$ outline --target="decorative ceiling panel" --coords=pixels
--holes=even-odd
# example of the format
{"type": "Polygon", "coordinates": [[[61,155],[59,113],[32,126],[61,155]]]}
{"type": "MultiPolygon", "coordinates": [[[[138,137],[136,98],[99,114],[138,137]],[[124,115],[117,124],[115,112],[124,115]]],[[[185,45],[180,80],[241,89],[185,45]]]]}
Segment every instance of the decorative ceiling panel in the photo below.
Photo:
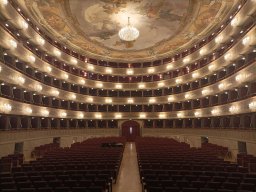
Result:
{"type": "Polygon", "coordinates": [[[57,40],[61,41],[82,53],[90,56],[105,59],[127,61],[150,60],[165,57],[184,47],[198,39],[202,38],[206,34],[210,32],[214,26],[222,20],[229,12],[236,2],[232,0],[199,0],[139,0],[46,0],[42,1],[26,0],[19,0],[21,4],[25,5],[28,12],[46,31],[55,36],[57,40]],[[120,40],[118,36],[118,31],[127,24],[128,17],[130,17],[131,24],[137,28],[140,32],[140,36],[136,41],[128,43],[120,40]]]}

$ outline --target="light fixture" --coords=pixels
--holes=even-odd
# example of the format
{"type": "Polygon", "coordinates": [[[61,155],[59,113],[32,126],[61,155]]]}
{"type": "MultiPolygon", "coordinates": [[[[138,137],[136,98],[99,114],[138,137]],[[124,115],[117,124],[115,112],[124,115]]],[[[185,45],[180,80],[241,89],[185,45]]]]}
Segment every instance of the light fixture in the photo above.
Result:
{"type": "Polygon", "coordinates": [[[122,28],[121,29],[118,34],[121,40],[129,42],[134,41],[139,37],[139,33],[138,29],[134,28],[136,27],[131,26],[130,21],[130,17],[128,17],[128,25],[122,28]]]}
{"type": "Polygon", "coordinates": [[[45,44],[45,40],[40,36],[39,35],[36,39],[37,43],[40,45],[44,45],[45,44]]]}
{"type": "Polygon", "coordinates": [[[131,75],[135,72],[131,69],[129,69],[126,71],[127,75],[131,75]]]}
{"type": "Polygon", "coordinates": [[[51,93],[53,96],[58,96],[59,95],[59,91],[57,90],[52,90],[51,93]]]}
{"type": "Polygon", "coordinates": [[[78,82],[80,82],[80,84],[84,85],[85,84],[85,80],[83,79],[82,79],[78,82]]]}
{"type": "Polygon", "coordinates": [[[89,102],[93,102],[93,98],[92,97],[88,97],[87,100],[89,102]]]}
{"type": "Polygon", "coordinates": [[[161,118],[166,118],[166,114],[162,114],[164,113],[158,115],[159,117],[159,118],[163,119],[161,118]]]}
{"type": "Polygon", "coordinates": [[[53,51],[54,55],[58,57],[61,56],[61,52],[57,49],[54,49],[53,51]]]}
{"type": "Polygon", "coordinates": [[[106,73],[112,74],[110,73],[112,73],[112,69],[111,68],[107,68],[105,69],[106,73]]]}
{"type": "Polygon", "coordinates": [[[22,17],[19,21],[19,24],[21,28],[25,30],[26,29],[28,28],[28,24],[22,17]]]}
{"type": "Polygon", "coordinates": [[[96,87],[102,88],[104,86],[102,85],[104,84],[100,83],[95,84],[98,86],[96,87]]]}
{"type": "Polygon", "coordinates": [[[238,113],[239,111],[239,107],[234,105],[235,106],[231,106],[229,109],[229,112],[232,113],[238,113]]]}
{"type": "Polygon", "coordinates": [[[220,110],[218,109],[214,109],[211,111],[212,115],[219,115],[220,114],[220,110]]]}
{"type": "Polygon", "coordinates": [[[67,116],[67,113],[65,112],[60,112],[59,116],[60,114],[60,118],[61,116],[63,118],[67,116]]]}
{"type": "Polygon", "coordinates": [[[53,69],[49,66],[46,66],[45,68],[45,72],[46,71],[50,73],[52,70],[53,69]]]}
{"type": "Polygon", "coordinates": [[[193,114],[197,117],[198,117],[202,115],[202,112],[201,111],[197,111],[193,114]]]}
{"type": "Polygon", "coordinates": [[[69,77],[70,76],[66,73],[62,73],[61,76],[63,79],[68,79],[69,77]]]}
{"type": "Polygon", "coordinates": [[[0,111],[6,113],[10,112],[12,110],[12,106],[10,104],[6,103],[0,103],[0,111]]]}
{"type": "Polygon", "coordinates": [[[40,92],[41,92],[43,88],[42,89],[42,85],[41,85],[37,83],[36,84],[35,83],[33,87],[35,91],[40,92]]]}
{"type": "Polygon", "coordinates": [[[23,113],[26,114],[30,114],[34,111],[29,107],[25,107],[24,109],[23,107],[23,113]]]}
{"type": "Polygon", "coordinates": [[[72,57],[70,60],[71,63],[75,65],[78,63],[77,59],[76,59],[72,57]]]}
{"type": "Polygon", "coordinates": [[[117,89],[122,89],[122,85],[120,84],[116,84],[115,87],[117,89]]]}
{"type": "Polygon", "coordinates": [[[15,79],[15,81],[19,84],[24,84],[25,82],[25,78],[21,76],[17,76],[15,79]]]}
{"type": "Polygon", "coordinates": [[[146,114],[144,113],[142,113],[138,116],[141,118],[146,118],[146,114]]]}
{"type": "Polygon", "coordinates": [[[76,95],[74,94],[72,94],[69,96],[71,100],[75,100],[76,99],[76,95]]]}
{"type": "Polygon", "coordinates": [[[251,101],[253,102],[249,103],[249,109],[255,111],[256,109],[256,101],[251,101]]]}
{"type": "Polygon", "coordinates": [[[158,87],[163,87],[165,85],[164,82],[159,82],[158,85],[158,87]]]}
{"type": "Polygon", "coordinates": [[[249,74],[248,74],[244,72],[245,73],[241,73],[239,74],[235,77],[236,81],[241,82],[247,81],[245,80],[251,75],[249,74]]]}
{"type": "Polygon", "coordinates": [[[47,117],[49,115],[49,111],[45,109],[42,109],[41,111],[41,115],[45,117],[47,117]]]}
{"type": "Polygon", "coordinates": [[[211,91],[210,89],[204,89],[201,91],[202,95],[205,95],[203,96],[208,95],[209,95],[211,91]]]}
{"type": "Polygon", "coordinates": [[[102,118],[102,114],[95,114],[95,118],[102,118]]]}
{"type": "Polygon", "coordinates": [[[135,101],[131,98],[128,98],[127,101],[129,103],[133,103],[135,101]]]}
{"type": "Polygon", "coordinates": [[[176,99],[172,96],[169,96],[168,99],[169,102],[171,102],[175,100],[176,99]]]}
{"type": "Polygon", "coordinates": [[[172,64],[168,64],[166,67],[167,71],[168,70],[173,68],[173,65],[172,64]]]}
{"type": "Polygon", "coordinates": [[[105,101],[107,103],[112,103],[112,99],[110,98],[106,98],[105,101]]]}
{"type": "Polygon", "coordinates": [[[15,40],[11,39],[10,38],[9,43],[10,49],[14,49],[17,48],[17,42],[15,40]]]}
{"type": "Polygon", "coordinates": [[[179,112],[178,114],[177,112],[177,117],[180,118],[184,117],[184,113],[183,112],[179,112]]]}
{"type": "Polygon", "coordinates": [[[30,63],[34,63],[36,59],[33,55],[28,55],[27,58],[30,63]]]}
{"type": "Polygon", "coordinates": [[[0,0],[0,4],[3,5],[7,5],[8,4],[8,0],[0,0]]]}
{"type": "Polygon", "coordinates": [[[148,73],[154,73],[155,71],[155,69],[153,68],[149,68],[148,71],[148,73]]]}
{"type": "Polygon", "coordinates": [[[198,72],[194,72],[193,74],[192,72],[192,78],[196,78],[200,75],[199,74],[198,72]]]}
{"type": "Polygon", "coordinates": [[[182,83],[182,79],[180,78],[179,78],[174,81],[178,84],[182,83]]]}
{"type": "Polygon", "coordinates": [[[88,70],[94,70],[94,66],[93,65],[89,65],[87,66],[88,70]]]}
{"type": "Polygon", "coordinates": [[[140,84],[137,86],[141,89],[145,88],[145,84],[140,84]]]}
{"type": "Polygon", "coordinates": [[[217,43],[221,43],[223,40],[223,36],[222,35],[218,35],[215,39],[216,44],[217,43]]]}
{"type": "Polygon", "coordinates": [[[118,113],[119,114],[115,114],[115,118],[118,119],[122,118],[122,114],[118,113]]]}
{"type": "Polygon", "coordinates": [[[149,101],[149,103],[155,103],[156,101],[156,99],[154,98],[150,98],[149,101]]]}
{"type": "Polygon", "coordinates": [[[77,115],[79,119],[83,119],[84,118],[84,114],[81,112],[79,113],[77,114],[79,115],[77,115]]]}
{"type": "Polygon", "coordinates": [[[243,38],[242,43],[244,45],[248,45],[250,42],[250,36],[247,36],[243,38]]]}

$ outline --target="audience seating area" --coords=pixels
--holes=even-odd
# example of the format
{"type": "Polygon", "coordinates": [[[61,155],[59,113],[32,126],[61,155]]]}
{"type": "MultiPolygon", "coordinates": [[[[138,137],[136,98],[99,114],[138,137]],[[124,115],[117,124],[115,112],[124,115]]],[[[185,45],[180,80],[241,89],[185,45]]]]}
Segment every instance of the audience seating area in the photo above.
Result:
{"type": "Polygon", "coordinates": [[[252,155],[242,154],[238,154],[237,157],[237,163],[241,166],[248,168],[249,171],[252,172],[256,172],[256,157],[252,155]]]}
{"type": "Polygon", "coordinates": [[[16,167],[22,164],[24,159],[24,158],[23,154],[10,154],[12,155],[5,156],[0,159],[0,172],[4,172],[9,171],[12,169],[10,168],[16,167]]]}
{"type": "Polygon", "coordinates": [[[60,147],[58,143],[51,143],[49,144],[41,145],[37,147],[35,147],[31,154],[32,157],[34,158],[38,158],[43,156],[47,153],[51,151],[53,151],[60,147]]]}
{"type": "Polygon", "coordinates": [[[0,178],[1,182],[0,187],[2,192],[13,192],[18,191],[25,192],[30,192],[34,191],[39,192],[93,192],[112,192],[112,184],[116,179],[122,158],[124,148],[121,144],[115,147],[103,147],[101,143],[125,143],[125,139],[120,137],[107,137],[105,138],[92,138],[79,143],[74,143],[71,147],[59,148],[55,148],[55,150],[48,151],[44,156],[28,163],[12,169],[11,173],[1,173],[0,178]]]}
{"type": "Polygon", "coordinates": [[[187,144],[178,142],[172,139],[164,138],[145,137],[136,139],[136,145],[138,156],[138,161],[141,180],[143,187],[143,191],[150,192],[220,192],[255,192],[256,188],[256,174],[248,173],[248,169],[227,161],[218,157],[215,151],[219,152],[219,147],[209,144],[205,145],[201,148],[192,148],[187,144]]]}

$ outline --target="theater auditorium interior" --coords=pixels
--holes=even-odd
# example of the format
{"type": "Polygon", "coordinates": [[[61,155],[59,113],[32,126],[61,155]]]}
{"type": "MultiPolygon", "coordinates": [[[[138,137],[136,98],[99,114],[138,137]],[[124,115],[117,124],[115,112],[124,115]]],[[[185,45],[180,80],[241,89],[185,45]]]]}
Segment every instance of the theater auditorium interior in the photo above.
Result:
{"type": "Polygon", "coordinates": [[[256,192],[256,4],[256,0],[0,0],[0,192],[256,192]]]}

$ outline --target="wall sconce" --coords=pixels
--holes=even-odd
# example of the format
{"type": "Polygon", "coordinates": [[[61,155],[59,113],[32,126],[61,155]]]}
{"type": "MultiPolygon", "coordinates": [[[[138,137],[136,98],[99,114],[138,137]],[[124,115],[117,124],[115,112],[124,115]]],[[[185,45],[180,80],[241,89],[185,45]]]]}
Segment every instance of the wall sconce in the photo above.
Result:
{"type": "Polygon", "coordinates": [[[18,22],[20,26],[23,30],[26,30],[28,27],[28,23],[22,18],[20,18],[18,22]]]}
{"type": "Polygon", "coordinates": [[[145,113],[141,113],[139,116],[139,118],[143,119],[146,118],[146,114],[145,113]]]}
{"type": "Polygon", "coordinates": [[[120,84],[116,84],[115,87],[117,89],[122,89],[122,85],[120,84]]]}
{"type": "Polygon", "coordinates": [[[98,119],[102,118],[102,114],[95,114],[95,118],[99,118],[98,119]]]}
{"type": "Polygon", "coordinates": [[[137,86],[141,89],[145,88],[145,84],[140,84],[137,86]]]}
{"type": "Polygon", "coordinates": [[[202,112],[201,111],[197,111],[193,114],[197,117],[198,117],[202,115],[202,112]]]}
{"type": "Polygon", "coordinates": [[[59,95],[59,91],[57,90],[52,90],[51,93],[53,96],[58,96],[59,95]]]}
{"type": "Polygon", "coordinates": [[[158,87],[163,87],[165,85],[164,82],[159,82],[158,85],[158,87]]]}
{"type": "Polygon", "coordinates": [[[41,110],[41,114],[44,118],[45,117],[49,116],[49,111],[45,109],[43,109],[41,110]]]}
{"type": "Polygon", "coordinates": [[[73,65],[77,65],[78,62],[77,59],[76,59],[72,57],[70,60],[70,61],[73,65]]]}
{"type": "Polygon", "coordinates": [[[36,58],[32,55],[28,55],[27,58],[28,62],[33,63],[35,62],[36,58]]]}
{"type": "Polygon", "coordinates": [[[69,78],[69,75],[66,73],[62,73],[61,76],[61,78],[65,79],[65,80],[69,78]]]}
{"type": "Polygon", "coordinates": [[[83,79],[81,79],[79,80],[80,84],[84,85],[85,84],[85,80],[83,79]]]}
{"type": "Polygon", "coordinates": [[[135,101],[131,98],[128,98],[127,101],[129,103],[133,103],[135,101]]]}
{"type": "Polygon", "coordinates": [[[24,84],[25,82],[25,78],[21,76],[17,76],[15,79],[15,81],[19,84],[24,84]]]}
{"type": "Polygon", "coordinates": [[[23,113],[26,114],[30,114],[34,111],[29,107],[25,107],[24,109],[23,107],[23,113]]]}
{"type": "Polygon", "coordinates": [[[220,110],[218,109],[214,109],[212,110],[211,111],[212,115],[219,115],[220,114],[220,110]]]}
{"type": "Polygon", "coordinates": [[[156,99],[154,98],[150,98],[149,101],[149,103],[155,103],[156,101],[156,99]]]}
{"type": "Polygon", "coordinates": [[[67,114],[66,112],[60,112],[59,116],[60,114],[60,117],[64,118],[68,115],[67,114]]]}
{"type": "Polygon", "coordinates": [[[182,79],[179,78],[174,81],[178,84],[182,83],[182,79]]]}
{"type": "Polygon", "coordinates": [[[112,103],[112,99],[110,98],[106,98],[105,101],[105,103],[112,103]]]}
{"type": "Polygon", "coordinates": [[[112,73],[112,69],[110,68],[106,68],[105,71],[106,73],[111,74],[112,73]]]}
{"type": "Polygon", "coordinates": [[[223,36],[222,35],[218,35],[215,39],[216,44],[217,43],[221,43],[223,40],[223,36]]]}
{"type": "Polygon", "coordinates": [[[252,101],[254,102],[249,103],[249,109],[255,111],[256,109],[256,101],[252,101]]]}
{"type": "Polygon", "coordinates": [[[162,118],[166,118],[166,114],[159,114],[159,116],[158,114],[159,118],[164,119],[162,118]]]}
{"type": "Polygon", "coordinates": [[[75,100],[77,98],[75,94],[71,94],[69,98],[72,100],[75,100]]]}
{"type": "Polygon", "coordinates": [[[83,119],[84,118],[84,114],[82,113],[78,113],[77,117],[80,119],[83,119]]]}
{"type": "Polygon", "coordinates": [[[209,95],[211,91],[212,90],[206,89],[204,89],[201,91],[202,95],[206,96],[204,95],[209,95]]]}
{"type": "Polygon", "coordinates": [[[176,99],[172,96],[169,96],[168,99],[169,102],[171,102],[175,100],[176,99]]]}
{"type": "Polygon", "coordinates": [[[190,62],[191,59],[188,57],[187,57],[183,59],[183,63],[186,64],[189,62],[190,62]]]}
{"type": "Polygon", "coordinates": [[[232,113],[238,113],[239,111],[239,106],[232,106],[229,108],[229,112],[232,113]]]}
{"type": "Polygon", "coordinates": [[[180,118],[184,117],[184,113],[180,112],[178,114],[177,112],[177,117],[180,118]]]}
{"type": "Polygon", "coordinates": [[[88,70],[92,71],[93,69],[94,71],[94,66],[93,65],[89,65],[87,66],[88,70]]]}
{"type": "Polygon", "coordinates": [[[199,52],[200,55],[205,55],[207,51],[206,48],[202,48],[199,52]]]}
{"type": "Polygon", "coordinates": [[[247,81],[245,80],[251,75],[246,73],[245,73],[241,73],[239,74],[235,77],[236,81],[241,82],[247,81]]]}
{"type": "Polygon", "coordinates": [[[12,106],[10,104],[6,103],[0,103],[0,111],[4,113],[8,113],[12,110],[12,106]]]}
{"type": "Polygon", "coordinates": [[[198,72],[194,72],[193,74],[192,72],[192,78],[196,78],[200,75],[199,74],[198,72]]]}
{"type": "Polygon", "coordinates": [[[121,119],[122,118],[122,114],[118,113],[120,114],[115,114],[115,118],[117,119],[121,119]]]}
{"type": "Polygon", "coordinates": [[[173,65],[172,64],[168,64],[166,67],[167,70],[169,70],[173,68],[173,65]]]}
{"type": "Polygon", "coordinates": [[[36,92],[41,92],[43,88],[42,85],[36,83],[36,85],[35,83],[33,87],[36,92]]]}
{"type": "Polygon", "coordinates": [[[129,69],[126,71],[127,76],[128,75],[131,75],[135,72],[133,70],[129,69]]]}
{"type": "Polygon", "coordinates": [[[15,40],[11,39],[9,41],[9,45],[10,49],[14,49],[17,48],[17,42],[15,40]]]}
{"type": "Polygon", "coordinates": [[[42,46],[43,45],[45,44],[45,40],[40,36],[39,35],[36,39],[37,43],[42,46]]]}
{"type": "Polygon", "coordinates": [[[146,71],[148,71],[148,73],[154,73],[155,71],[155,69],[154,68],[150,68],[146,71]]]}
{"type": "Polygon", "coordinates": [[[58,57],[62,56],[61,55],[61,51],[55,48],[53,51],[54,55],[58,57]]]}

